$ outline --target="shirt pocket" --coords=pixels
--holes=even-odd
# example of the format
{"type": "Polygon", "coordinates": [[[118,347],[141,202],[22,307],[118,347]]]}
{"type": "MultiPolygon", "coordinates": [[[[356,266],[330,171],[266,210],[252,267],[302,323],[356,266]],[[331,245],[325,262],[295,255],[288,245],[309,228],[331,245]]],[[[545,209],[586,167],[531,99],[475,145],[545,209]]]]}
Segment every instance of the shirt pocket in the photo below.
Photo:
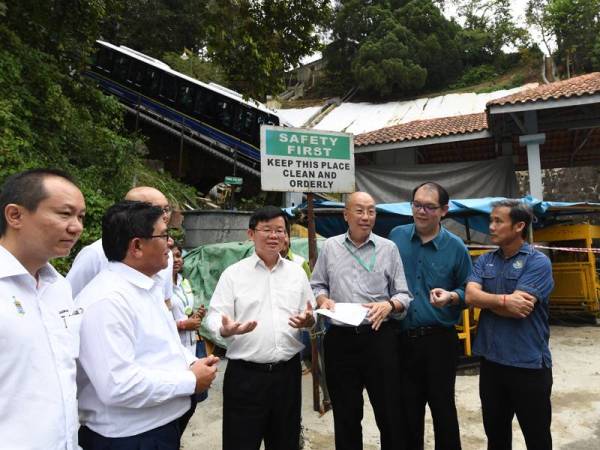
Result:
{"type": "Polygon", "coordinates": [[[513,293],[516,288],[521,274],[521,270],[517,270],[511,267],[512,268],[508,269],[504,275],[504,291],[507,293],[513,293]]]}
{"type": "Polygon", "coordinates": [[[496,292],[497,269],[494,265],[486,264],[483,269],[482,278],[482,286],[484,291],[489,292],[496,292]]]}
{"type": "Polygon", "coordinates": [[[363,293],[370,297],[376,297],[377,300],[390,297],[389,296],[388,282],[385,273],[381,272],[362,272],[358,279],[358,286],[363,293]]]}

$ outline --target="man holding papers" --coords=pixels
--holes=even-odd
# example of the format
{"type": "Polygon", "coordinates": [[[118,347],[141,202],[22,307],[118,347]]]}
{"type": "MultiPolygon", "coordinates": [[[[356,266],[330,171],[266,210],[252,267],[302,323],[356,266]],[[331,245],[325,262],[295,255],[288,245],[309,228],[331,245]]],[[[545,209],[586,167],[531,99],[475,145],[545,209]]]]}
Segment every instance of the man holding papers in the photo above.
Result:
{"type": "Polygon", "coordinates": [[[381,450],[403,449],[403,422],[398,405],[399,401],[399,351],[395,329],[390,318],[399,319],[403,317],[412,299],[408,290],[403,267],[398,250],[394,243],[372,233],[376,217],[375,201],[368,193],[356,192],[348,196],[343,214],[349,228],[347,233],[326,239],[313,272],[311,283],[319,308],[335,311],[336,303],[347,303],[360,304],[369,311],[360,325],[353,326],[334,320],[324,339],[326,376],[334,413],[335,440],[336,450],[347,450],[362,449],[363,388],[367,389],[381,436],[381,450]]]}

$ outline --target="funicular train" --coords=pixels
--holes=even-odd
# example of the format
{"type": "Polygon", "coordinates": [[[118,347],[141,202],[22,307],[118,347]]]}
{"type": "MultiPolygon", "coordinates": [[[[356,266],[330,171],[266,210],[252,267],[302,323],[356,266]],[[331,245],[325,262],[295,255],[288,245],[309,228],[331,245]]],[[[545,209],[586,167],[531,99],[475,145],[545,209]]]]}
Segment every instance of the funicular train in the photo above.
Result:
{"type": "Polygon", "coordinates": [[[125,104],[135,109],[170,122],[177,127],[183,126],[201,136],[217,143],[225,150],[235,150],[241,161],[257,166],[260,159],[260,128],[261,124],[280,125],[280,119],[275,113],[259,103],[251,100],[245,100],[240,94],[214,83],[207,84],[173,70],[163,62],[123,46],[117,46],[98,40],[93,60],[87,75],[96,80],[104,91],[116,96],[125,104]]]}

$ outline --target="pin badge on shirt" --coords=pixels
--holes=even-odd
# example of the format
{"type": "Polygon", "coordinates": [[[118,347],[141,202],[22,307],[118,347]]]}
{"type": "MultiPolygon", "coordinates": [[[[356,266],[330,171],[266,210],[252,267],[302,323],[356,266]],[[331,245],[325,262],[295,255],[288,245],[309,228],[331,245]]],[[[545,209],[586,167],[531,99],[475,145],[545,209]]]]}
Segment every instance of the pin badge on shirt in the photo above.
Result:
{"type": "Polygon", "coordinates": [[[516,260],[513,264],[513,268],[517,269],[521,269],[523,266],[523,261],[519,259],[520,260],[516,260]]]}
{"type": "Polygon", "coordinates": [[[25,311],[20,301],[13,296],[13,301],[18,314],[20,315],[24,315],[25,313],[25,311]]]}

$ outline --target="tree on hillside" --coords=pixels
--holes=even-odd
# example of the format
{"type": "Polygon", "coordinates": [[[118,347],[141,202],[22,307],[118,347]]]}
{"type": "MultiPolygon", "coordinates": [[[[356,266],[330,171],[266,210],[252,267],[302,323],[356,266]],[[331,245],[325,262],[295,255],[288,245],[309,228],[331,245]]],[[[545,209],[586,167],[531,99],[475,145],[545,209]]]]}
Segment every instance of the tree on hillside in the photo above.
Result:
{"type": "Polygon", "coordinates": [[[196,52],[205,46],[206,31],[204,21],[205,16],[206,2],[201,0],[140,0],[131,2],[117,2],[103,20],[102,37],[108,41],[120,45],[124,45],[157,58],[162,58],[165,53],[170,52],[180,53],[186,48],[196,52]]]}
{"type": "Polygon", "coordinates": [[[571,76],[576,73],[588,72],[594,69],[600,69],[600,65],[596,63],[600,46],[600,0],[551,0],[546,7],[546,15],[548,23],[553,31],[557,46],[557,57],[564,65],[567,77],[571,76]]]}
{"type": "Polygon", "coordinates": [[[206,45],[209,58],[220,66],[226,72],[229,87],[259,99],[264,99],[265,95],[278,93],[283,89],[284,71],[298,65],[301,58],[319,49],[320,44],[317,32],[329,19],[329,0],[211,0],[206,3],[204,22],[206,37],[206,45]]]}
{"type": "Polygon", "coordinates": [[[457,40],[459,27],[445,18],[432,0],[388,1],[348,0],[337,3],[332,28],[332,41],[324,52],[329,73],[338,83],[341,91],[356,85],[365,95],[381,97],[408,95],[424,88],[429,89],[446,85],[457,77],[462,67],[461,54],[457,40]]]}

